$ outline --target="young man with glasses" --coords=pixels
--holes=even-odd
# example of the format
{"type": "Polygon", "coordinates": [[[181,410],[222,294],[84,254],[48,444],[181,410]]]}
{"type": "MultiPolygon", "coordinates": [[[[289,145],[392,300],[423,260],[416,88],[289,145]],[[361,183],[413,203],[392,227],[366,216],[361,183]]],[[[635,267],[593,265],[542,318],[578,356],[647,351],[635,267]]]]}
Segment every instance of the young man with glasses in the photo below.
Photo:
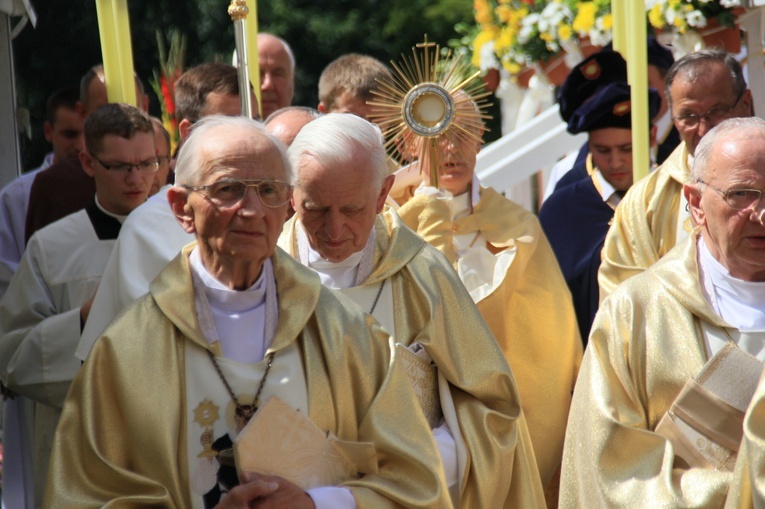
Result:
{"type": "Polygon", "coordinates": [[[752,99],[743,77],[741,67],[734,57],[722,51],[707,49],[687,55],[673,64],[667,75],[667,93],[674,122],[682,140],[681,144],[657,170],[633,186],[617,208],[604,245],[603,258],[598,277],[601,300],[624,280],[645,270],[662,257],[678,243],[688,236],[693,226],[686,202],[682,195],[682,187],[690,178],[690,170],[696,148],[702,138],[716,125],[726,119],[751,116],[752,99]]]}
{"type": "Polygon", "coordinates": [[[146,201],[158,164],[152,125],[148,117],[137,108],[123,104],[107,104],[94,112],[85,122],[86,149],[79,154],[84,171],[95,179],[96,195],[89,206],[51,224],[35,233],[30,240],[18,269],[0,303],[0,376],[6,388],[34,402],[33,422],[28,429],[21,430],[30,446],[31,461],[34,469],[35,507],[41,506],[52,440],[62,405],[70,384],[81,363],[73,355],[97,287],[122,223],[131,211],[146,201]]]}
{"type": "MultiPolygon", "coordinates": [[[[620,285],[603,302],[595,320],[575,390],[568,425],[562,470],[560,507],[722,507],[728,497],[738,497],[742,490],[731,485],[733,467],[690,465],[678,457],[689,458],[676,445],[684,441],[661,431],[660,420],[681,418],[707,438],[688,440],[691,450],[697,447],[702,458],[714,450],[721,460],[727,457],[716,444],[738,443],[743,433],[743,413],[736,418],[734,405],[715,395],[716,406],[705,403],[710,398],[698,395],[707,391],[687,382],[698,374],[713,356],[725,348],[737,348],[765,362],[765,242],[764,205],[760,200],[765,184],[765,121],[758,118],[738,118],[726,120],[706,134],[695,149],[693,172],[682,189],[696,227],[690,236],[651,268],[620,285]],[[690,398],[678,398],[684,387],[698,387],[690,398]]],[[[714,392],[746,406],[743,386],[757,383],[757,373],[750,379],[742,369],[735,380],[720,380],[714,392]]],[[[747,460],[740,451],[738,461],[747,460]]]]}

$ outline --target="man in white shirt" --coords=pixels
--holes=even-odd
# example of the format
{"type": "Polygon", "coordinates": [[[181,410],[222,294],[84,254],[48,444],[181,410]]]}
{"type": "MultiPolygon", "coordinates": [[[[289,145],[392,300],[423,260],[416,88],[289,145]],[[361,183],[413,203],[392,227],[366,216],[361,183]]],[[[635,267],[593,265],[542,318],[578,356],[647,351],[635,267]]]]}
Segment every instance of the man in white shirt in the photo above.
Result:
{"type": "Polygon", "coordinates": [[[290,147],[289,156],[295,171],[294,215],[280,238],[280,246],[306,266],[318,273],[324,285],[345,295],[358,305],[358,313],[370,313],[393,335],[403,356],[416,356],[412,369],[420,363],[437,373],[411,378],[420,395],[421,406],[431,425],[440,452],[455,507],[544,507],[544,500],[519,397],[503,354],[466,290],[444,256],[404,225],[393,209],[382,210],[394,177],[388,174],[383,137],[377,127],[358,116],[347,113],[330,113],[304,126],[290,147]],[[500,438],[514,432],[516,439],[507,441],[500,438]],[[485,418],[492,413],[492,426],[485,418]]]}
{"type": "MultiPolygon", "coordinates": [[[[731,343],[760,360],[765,360],[765,228],[765,204],[761,199],[765,184],[765,121],[758,118],[737,118],[724,121],[705,135],[696,148],[692,175],[682,188],[696,227],[691,236],[646,271],[619,285],[603,302],[595,320],[575,390],[566,437],[561,484],[561,507],[721,507],[727,495],[732,473],[723,468],[690,468],[675,461],[676,452],[671,441],[656,432],[657,426],[689,379],[696,376],[712,356],[731,343]]],[[[721,419],[717,429],[729,429],[730,420],[721,419]]],[[[722,411],[713,416],[720,420],[722,411]]]]}
{"type": "Polygon", "coordinates": [[[34,429],[21,430],[32,438],[36,508],[42,502],[51,444],[62,405],[72,379],[81,365],[74,353],[97,286],[122,222],[129,213],[146,200],[158,164],[151,121],[139,109],[122,104],[109,104],[94,112],[85,123],[86,150],[79,154],[84,171],[94,178],[96,185],[95,199],[87,208],[53,223],[32,236],[18,269],[0,303],[0,375],[4,387],[34,401],[34,429]]]}

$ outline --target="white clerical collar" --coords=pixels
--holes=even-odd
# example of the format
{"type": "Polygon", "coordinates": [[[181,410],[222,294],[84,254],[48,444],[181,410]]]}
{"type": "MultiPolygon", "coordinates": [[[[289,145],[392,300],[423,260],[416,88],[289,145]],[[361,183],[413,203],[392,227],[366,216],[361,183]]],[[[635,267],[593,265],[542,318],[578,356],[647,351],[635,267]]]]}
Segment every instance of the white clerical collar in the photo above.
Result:
{"type": "Polygon", "coordinates": [[[604,178],[599,169],[594,172],[595,177],[598,181],[599,186],[598,190],[603,201],[608,202],[616,192],[615,188],[604,178]]]}
{"type": "Polygon", "coordinates": [[[742,331],[765,331],[765,282],[750,282],[741,280],[731,276],[729,271],[712,256],[703,238],[699,237],[698,242],[699,264],[706,294],[711,305],[726,322],[742,331]]]}
{"type": "Polygon", "coordinates": [[[271,268],[270,258],[266,260],[259,276],[250,287],[242,291],[231,289],[219,281],[207,270],[202,261],[199,249],[195,247],[190,254],[190,264],[204,285],[205,293],[210,304],[220,309],[234,313],[246,312],[260,305],[265,301],[266,287],[266,274],[271,268]]]}
{"type": "Polygon", "coordinates": [[[296,226],[298,250],[298,257],[301,264],[308,267],[317,272],[324,286],[334,289],[343,289],[361,285],[369,276],[372,272],[376,235],[374,226],[363,249],[338,262],[333,262],[325,259],[311,247],[302,224],[298,221],[296,226]]]}
{"type": "Polygon", "coordinates": [[[196,306],[199,323],[205,337],[209,343],[219,342],[223,357],[240,362],[257,362],[262,360],[275,335],[278,318],[278,301],[272,263],[268,258],[263,264],[260,277],[247,289],[242,291],[230,289],[217,280],[205,267],[197,246],[190,253],[189,262],[194,284],[196,306]]]}
{"type": "Polygon", "coordinates": [[[105,209],[100,203],[97,196],[95,198],[95,203],[98,209],[102,212],[108,216],[113,218],[120,222],[120,224],[123,224],[127,217],[126,215],[118,215],[110,212],[105,209]]]}
{"type": "Polygon", "coordinates": [[[468,215],[473,211],[471,209],[478,205],[480,198],[480,181],[474,172],[470,188],[470,194],[466,192],[456,196],[453,196],[449,203],[453,220],[459,219],[468,215]]]}

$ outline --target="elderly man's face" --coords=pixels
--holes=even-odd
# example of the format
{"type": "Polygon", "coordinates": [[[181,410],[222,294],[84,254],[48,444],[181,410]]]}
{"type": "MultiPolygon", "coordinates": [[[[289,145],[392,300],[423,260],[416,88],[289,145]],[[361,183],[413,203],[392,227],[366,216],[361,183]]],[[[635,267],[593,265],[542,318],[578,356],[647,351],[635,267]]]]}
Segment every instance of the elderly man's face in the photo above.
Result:
{"type": "MultiPolygon", "coordinates": [[[[256,188],[248,187],[243,198],[237,203],[225,207],[216,205],[204,191],[188,192],[182,208],[187,218],[181,222],[189,233],[195,233],[205,266],[215,275],[227,270],[229,276],[243,267],[255,267],[254,273],[243,278],[248,286],[251,282],[249,276],[257,276],[264,261],[273,253],[286,216],[287,204],[276,207],[266,207],[259,197],[256,188]]],[[[195,186],[207,186],[226,179],[245,180],[287,180],[281,156],[273,142],[264,135],[253,131],[221,127],[209,133],[199,149],[199,161],[201,166],[195,186]]]]}
{"type": "Polygon", "coordinates": [[[739,136],[720,141],[713,149],[708,160],[707,169],[703,178],[707,184],[686,184],[686,193],[694,219],[701,228],[701,235],[711,253],[734,277],[747,281],[765,281],[765,227],[762,222],[765,205],[763,201],[748,210],[733,210],[715,188],[724,192],[739,189],[765,190],[765,136],[761,135],[745,139],[739,136]]]}
{"type": "Polygon", "coordinates": [[[381,212],[393,179],[389,176],[380,190],[371,184],[372,176],[368,157],[360,156],[342,164],[327,168],[311,157],[304,158],[299,169],[299,183],[293,197],[293,205],[307,235],[311,247],[325,259],[334,262],[340,262],[364,248],[373,227],[376,215],[381,212]]]}
{"type": "Polygon", "coordinates": [[[729,69],[722,63],[716,62],[710,64],[691,81],[684,75],[677,75],[671,87],[670,93],[672,101],[672,115],[681,138],[685,142],[689,152],[693,154],[698,144],[705,134],[718,124],[729,118],[750,116],[751,106],[751,94],[748,89],[739,97],[734,88],[729,69]],[[709,118],[701,118],[696,126],[688,127],[678,118],[689,114],[700,115],[709,115],[709,118]]]}
{"type": "Polygon", "coordinates": [[[276,110],[291,105],[294,91],[294,72],[289,54],[283,44],[276,38],[268,34],[261,34],[258,38],[258,47],[261,84],[261,104],[262,108],[261,117],[265,119],[276,110]]]}

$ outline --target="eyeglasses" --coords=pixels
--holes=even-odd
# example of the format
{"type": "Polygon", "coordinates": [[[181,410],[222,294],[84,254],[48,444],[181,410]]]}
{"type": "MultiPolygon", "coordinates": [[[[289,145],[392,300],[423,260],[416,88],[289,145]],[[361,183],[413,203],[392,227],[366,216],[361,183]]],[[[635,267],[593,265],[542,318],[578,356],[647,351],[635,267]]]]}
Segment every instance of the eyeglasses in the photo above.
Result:
{"type": "Polygon", "coordinates": [[[759,204],[762,195],[762,191],[753,189],[730,189],[725,191],[699,179],[698,182],[708,186],[722,196],[727,205],[734,210],[746,210],[756,208],[759,204]]]}
{"type": "Polygon", "coordinates": [[[246,180],[224,179],[209,185],[197,186],[182,185],[186,189],[204,194],[219,208],[230,208],[239,204],[246,194],[247,187],[255,187],[260,200],[265,206],[273,208],[279,207],[287,203],[291,196],[292,186],[286,182],[275,180],[246,180]]]}
{"type": "Polygon", "coordinates": [[[709,125],[716,125],[724,120],[728,118],[728,114],[737,106],[743,96],[745,89],[742,89],[739,93],[734,103],[729,108],[714,108],[701,115],[692,113],[690,114],[681,115],[671,118],[684,129],[695,129],[699,124],[702,118],[706,120],[709,125]]]}
{"type": "Polygon", "coordinates": [[[140,172],[152,172],[157,171],[160,162],[156,159],[147,160],[137,163],[128,163],[120,162],[107,165],[93,154],[89,153],[93,159],[97,161],[105,170],[116,172],[128,172],[134,168],[135,168],[140,172]]]}

